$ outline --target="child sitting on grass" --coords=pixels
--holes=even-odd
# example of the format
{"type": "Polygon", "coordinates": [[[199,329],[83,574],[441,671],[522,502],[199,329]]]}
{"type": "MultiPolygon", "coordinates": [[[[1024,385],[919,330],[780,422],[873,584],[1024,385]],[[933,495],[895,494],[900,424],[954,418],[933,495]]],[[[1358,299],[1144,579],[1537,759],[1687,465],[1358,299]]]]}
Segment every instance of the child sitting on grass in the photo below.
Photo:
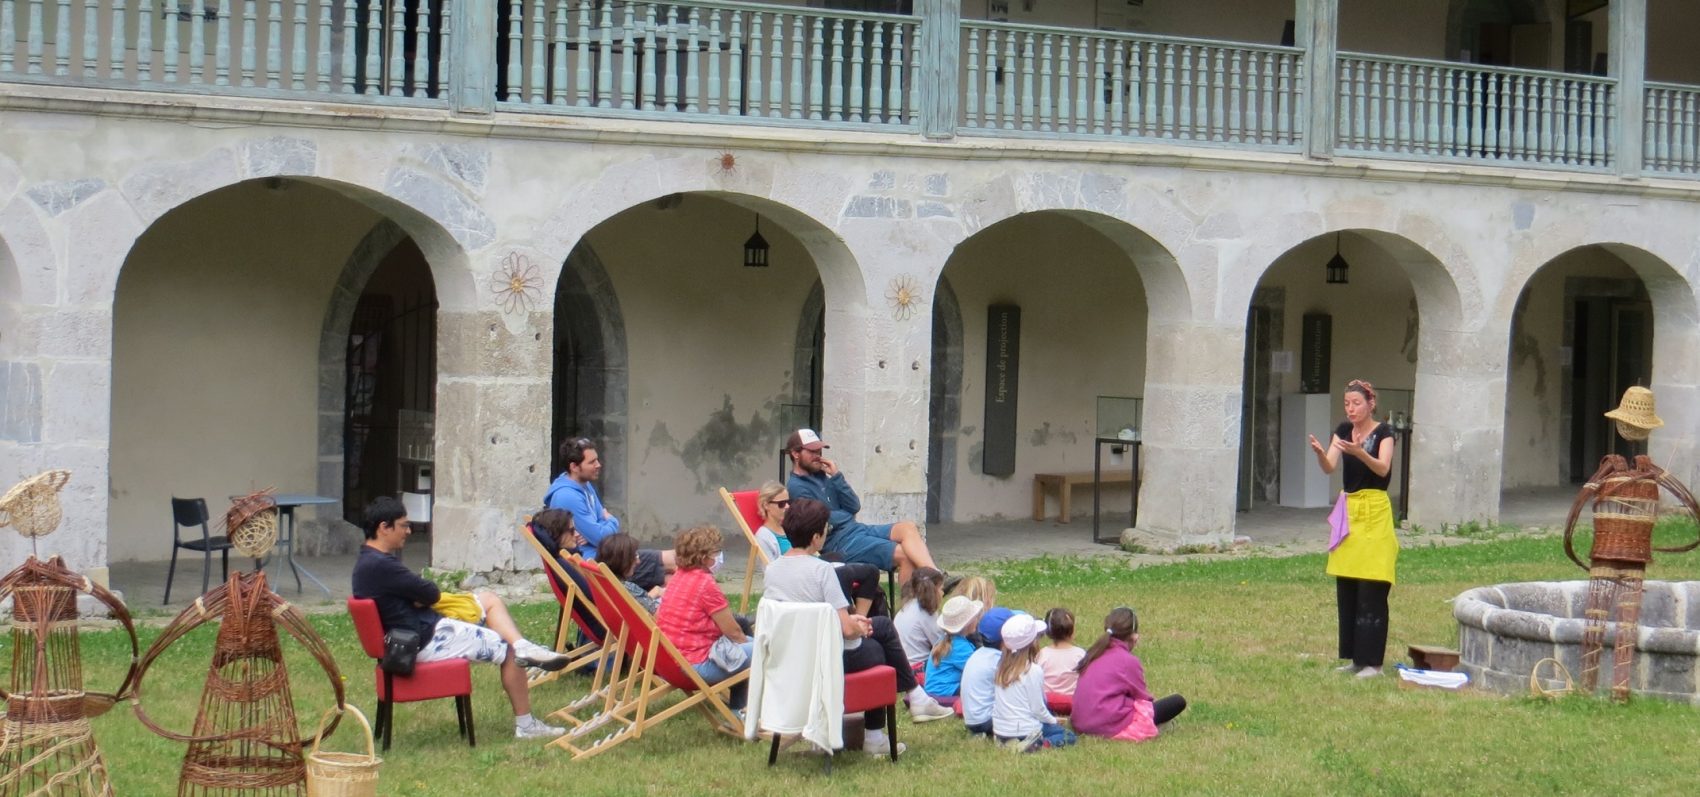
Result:
{"type": "Polygon", "coordinates": [[[1026,614],[1016,614],[1003,624],[1001,631],[1004,654],[996,669],[992,724],[995,738],[1009,749],[1020,752],[1073,745],[1076,740],[1075,734],[1062,727],[1045,705],[1042,670],[1036,665],[1037,651],[1035,643],[1042,627],[1038,620],[1026,614]]]}
{"type": "Polygon", "coordinates": [[[1141,742],[1158,735],[1158,727],[1186,709],[1186,700],[1177,693],[1154,701],[1147,689],[1142,662],[1131,650],[1138,645],[1138,619],[1132,608],[1120,607],[1111,611],[1104,621],[1105,632],[1087,652],[1078,669],[1079,679],[1075,690],[1072,723],[1076,731],[1105,738],[1141,742]]]}
{"type": "Polygon", "coordinates": [[[985,646],[975,650],[964,665],[961,682],[960,700],[957,708],[964,720],[966,728],[971,735],[992,737],[992,714],[995,695],[995,674],[1002,657],[1002,628],[1015,613],[1010,609],[998,607],[985,611],[978,625],[978,634],[986,642],[985,646]]]}
{"type": "Polygon", "coordinates": [[[946,600],[936,623],[948,635],[934,647],[927,661],[923,690],[944,706],[954,706],[959,693],[962,669],[975,648],[966,635],[980,615],[984,605],[979,602],[959,595],[946,600]]]}
{"type": "Polygon", "coordinates": [[[912,669],[919,674],[924,672],[925,662],[933,647],[945,639],[946,634],[938,623],[938,615],[944,600],[942,585],[945,574],[934,568],[920,567],[915,569],[910,581],[903,585],[901,595],[902,606],[892,620],[912,669]]]}
{"type": "Polygon", "coordinates": [[[1044,673],[1046,706],[1055,714],[1068,715],[1072,713],[1073,698],[1078,678],[1077,668],[1087,652],[1073,643],[1075,619],[1070,611],[1062,607],[1056,607],[1045,613],[1046,635],[1052,640],[1051,644],[1038,652],[1037,662],[1044,673]]]}

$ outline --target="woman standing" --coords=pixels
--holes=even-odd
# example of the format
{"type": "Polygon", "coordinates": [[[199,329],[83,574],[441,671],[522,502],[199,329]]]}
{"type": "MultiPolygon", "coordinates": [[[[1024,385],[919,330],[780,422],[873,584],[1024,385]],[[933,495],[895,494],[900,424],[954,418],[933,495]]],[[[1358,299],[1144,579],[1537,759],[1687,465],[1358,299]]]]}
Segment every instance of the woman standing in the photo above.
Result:
{"type": "Polygon", "coordinates": [[[1388,489],[1395,437],[1391,425],[1375,421],[1376,394],[1370,383],[1353,379],[1346,388],[1343,406],[1348,419],[1336,428],[1326,448],[1312,434],[1308,440],[1324,473],[1331,473],[1343,466],[1344,535],[1336,528],[1336,541],[1331,544],[1326,572],[1336,578],[1339,627],[1338,657],[1351,660],[1337,669],[1355,672],[1361,678],[1378,676],[1384,660],[1388,625],[1388,596],[1394,581],[1398,547],[1388,489]]]}

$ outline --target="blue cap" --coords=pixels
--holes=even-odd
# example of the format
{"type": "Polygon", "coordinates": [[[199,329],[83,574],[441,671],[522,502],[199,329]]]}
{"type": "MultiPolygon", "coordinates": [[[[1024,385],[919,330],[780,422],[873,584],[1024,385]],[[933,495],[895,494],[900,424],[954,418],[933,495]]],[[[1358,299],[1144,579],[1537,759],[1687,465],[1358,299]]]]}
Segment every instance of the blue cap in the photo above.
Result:
{"type": "Polygon", "coordinates": [[[1001,632],[1004,624],[1017,613],[1013,610],[1002,607],[996,607],[986,611],[983,615],[977,628],[980,635],[984,638],[988,645],[994,646],[1000,646],[1002,642],[1001,632]]]}

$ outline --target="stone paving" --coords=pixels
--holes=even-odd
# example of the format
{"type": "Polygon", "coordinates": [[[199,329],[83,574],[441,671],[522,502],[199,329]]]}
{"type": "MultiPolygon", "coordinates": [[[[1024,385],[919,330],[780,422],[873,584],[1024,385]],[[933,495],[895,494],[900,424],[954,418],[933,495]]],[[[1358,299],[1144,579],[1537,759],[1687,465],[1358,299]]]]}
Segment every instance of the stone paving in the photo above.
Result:
{"type": "MultiPolygon", "coordinates": [[[[1071,524],[1025,519],[932,525],[927,535],[936,559],[945,564],[1007,558],[1029,558],[1047,554],[1059,556],[1123,555],[1117,546],[1091,542],[1091,518],[1077,518],[1071,524]]],[[[1237,516],[1236,532],[1243,540],[1234,550],[1239,554],[1266,553],[1290,555],[1323,551],[1327,537],[1324,524],[1325,510],[1262,507],[1237,516]]],[[[296,558],[330,588],[329,596],[304,580],[304,589],[298,592],[290,575],[274,558],[266,568],[274,590],[312,611],[338,611],[347,595],[353,555],[296,558]]],[[[1501,524],[1523,527],[1557,528],[1561,526],[1575,492],[1569,487],[1505,492],[1501,508],[1501,524]]],[[[111,582],[134,612],[162,613],[167,561],[117,563],[111,570],[111,582]]],[[[201,566],[199,558],[180,558],[170,608],[173,613],[188,605],[198,593],[201,566]]],[[[748,549],[729,536],[726,564],[717,575],[729,590],[741,583],[748,549]]],[[[416,539],[404,550],[404,561],[416,571],[429,563],[429,539],[416,539]]],[[[1465,541],[1457,537],[1445,537],[1430,529],[1407,529],[1400,533],[1408,546],[1418,540],[1449,544],[1465,541]]],[[[536,577],[497,586],[504,594],[542,596],[544,587],[536,577]]],[[[1107,513],[1100,533],[1107,538],[1119,536],[1119,524],[1107,513]]],[[[1182,557],[1140,555],[1132,557],[1134,565],[1160,563],[1182,557]]],[[[232,557],[231,567],[252,567],[252,561],[232,557]]],[[[212,579],[219,576],[215,557],[212,579]]],[[[519,561],[531,559],[528,551],[519,561]]]]}

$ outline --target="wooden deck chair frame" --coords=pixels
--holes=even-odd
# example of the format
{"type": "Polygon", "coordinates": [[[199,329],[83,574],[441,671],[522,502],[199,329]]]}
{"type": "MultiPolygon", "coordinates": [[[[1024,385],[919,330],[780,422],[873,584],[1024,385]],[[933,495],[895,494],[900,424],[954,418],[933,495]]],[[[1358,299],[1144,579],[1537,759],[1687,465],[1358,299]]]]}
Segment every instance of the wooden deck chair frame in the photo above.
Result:
{"type": "MultiPolygon", "coordinates": [[[[567,575],[556,559],[535,536],[526,524],[519,527],[519,533],[539,556],[547,575],[562,585],[563,600],[560,609],[553,649],[569,657],[569,662],[561,669],[528,681],[528,687],[532,688],[588,666],[594,666],[601,656],[605,640],[595,638],[585,618],[593,619],[597,624],[607,628],[590,597],[582,592],[575,581],[567,575]],[[568,649],[569,624],[579,627],[589,642],[568,649]]],[[[601,695],[606,680],[602,668],[598,667],[590,693],[580,699],[584,706],[594,702],[593,698],[601,695]]]]}
{"type": "Polygon", "coordinates": [[[703,713],[715,730],[742,739],[742,721],[722,696],[750,677],[747,669],[715,685],[708,685],[656,625],[651,615],[636,602],[604,564],[578,559],[573,561],[590,582],[593,600],[603,618],[618,627],[617,634],[627,665],[619,682],[621,694],[615,706],[591,723],[574,728],[550,743],[569,751],[575,760],[598,754],[631,739],[639,738],[647,730],[690,708],[703,713]],[[592,729],[612,723],[620,726],[585,745],[581,744],[592,729]],[[661,709],[659,700],[675,690],[686,693],[683,699],[661,709]]]}
{"type": "MultiPolygon", "coordinates": [[[[722,487],[719,490],[720,497],[733,518],[736,526],[742,531],[744,538],[749,545],[750,551],[746,565],[738,612],[742,614],[747,613],[750,599],[753,591],[754,577],[758,564],[763,569],[771,563],[736,502],[735,494],[722,487]]],[[[753,493],[758,491],[739,491],[753,493]]]]}

